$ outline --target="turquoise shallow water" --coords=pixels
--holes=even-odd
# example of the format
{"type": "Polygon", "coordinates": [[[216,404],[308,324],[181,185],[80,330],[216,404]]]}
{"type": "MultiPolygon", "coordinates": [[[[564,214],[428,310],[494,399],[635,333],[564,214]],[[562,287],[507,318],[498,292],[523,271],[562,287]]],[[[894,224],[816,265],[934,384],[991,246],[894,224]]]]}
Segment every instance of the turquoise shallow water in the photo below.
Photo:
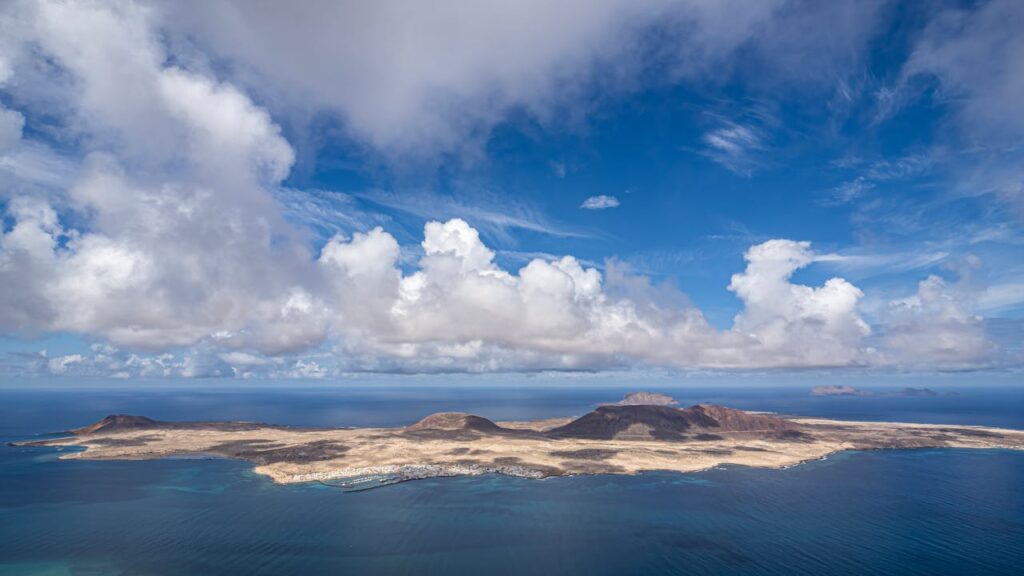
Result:
{"type": "MultiPolygon", "coordinates": [[[[496,476],[425,480],[352,494],[318,485],[280,487],[253,473],[246,463],[221,460],[169,460],[150,462],[57,461],[54,449],[0,448],[0,575],[49,574],[483,574],[1019,574],[1024,558],[1024,455],[1007,451],[930,450],[846,453],[786,470],[723,469],[696,474],[651,473],[634,477],[606,476],[524,480],[496,476]]],[[[224,398],[158,393],[146,397],[97,394],[87,397],[47,396],[47,404],[32,394],[3,396],[6,438],[56,430],[65,413],[79,425],[85,412],[120,407],[164,418],[215,409],[224,398]]],[[[358,409],[374,402],[374,393],[328,395],[339,403],[335,411],[320,393],[265,392],[236,396],[236,410],[285,420],[289,410],[304,411],[317,417],[346,419],[348,413],[402,421],[417,401],[387,392],[391,409],[358,409]]],[[[538,392],[518,402],[501,391],[476,391],[472,394],[439,391],[434,397],[447,408],[498,402],[507,411],[583,410],[610,395],[606,390],[563,394],[538,392]]],[[[903,415],[941,413],[941,403],[907,404],[885,405],[903,415]]],[[[1010,424],[1021,415],[993,407],[989,417],[1010,424]]],[[[952,422],[957,404],[970,408],[977,399],[961,398],[946,409],[952,422]]],[[[1013,407],[1017,396],[1009,392],[999,405],[1013,407]]],[[[759,391],[733,400],[758,402],[759,391]]],[[[874,410],[882,420],[889,412],[874,410]]]]}

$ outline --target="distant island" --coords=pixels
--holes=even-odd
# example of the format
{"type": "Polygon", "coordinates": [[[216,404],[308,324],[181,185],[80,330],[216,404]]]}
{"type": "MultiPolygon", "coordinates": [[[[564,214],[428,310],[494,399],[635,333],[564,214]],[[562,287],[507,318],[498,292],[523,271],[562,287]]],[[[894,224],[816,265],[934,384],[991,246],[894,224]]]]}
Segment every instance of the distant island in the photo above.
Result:
{"type": "MultiPolygon", "coordinates": [[[[885,392],[886,391],[879,392],[865,391],[854,387],[843,385],[823,385],[812,388],[811,394],[817,396],[898,396],[923,397],[938,396],[943,394],[927,388],[921,388],[907,387],[897,391],[885,392]]],[[[956,392],[948,392],[944,395],[956,395],[956,392]]]]}
{"type": "Polygon", "coordinates": [[[863,395],[863,391],[854,387],[842,385],[829,385],[825,386],[816,386],[811,390],[811,394],[817,396],[854,396],[863,395]]]}
{"type": "Polygon", "coordinates": [[[183,455],[205,455],[246,460],[255,464],[255,471],[281,483],[320,481],[353,490],[428,477],[495,473],[531,478],[581,474],[629,474],[654,470],[690,472],[727,464],[780,469],[839,451],[931,447],[1024,449],[1024,431],[970,426],[843,421],[754,413],[705,403],[678,409],[667,395],[631,395],[619,403],[602,405],[581,417],[499,423],[481,416],[462,413],[437,413],[402,428],[298,428],[248,422],[164,422],[133,415],[111,415],[93,424],[69,431],[65,437],[26,442],[19,445],[84,446],[85,451],[62,454],[65,459],[152,459],[183,455]]]}
{"type": "Polygon", "coordinates": [[[659,405],[663,406],[676,405],[679,403],[673,398],[665,394],[648,392],[633,392],[625,395],[623,399],[615,403],[615,405],[659,405]]]}

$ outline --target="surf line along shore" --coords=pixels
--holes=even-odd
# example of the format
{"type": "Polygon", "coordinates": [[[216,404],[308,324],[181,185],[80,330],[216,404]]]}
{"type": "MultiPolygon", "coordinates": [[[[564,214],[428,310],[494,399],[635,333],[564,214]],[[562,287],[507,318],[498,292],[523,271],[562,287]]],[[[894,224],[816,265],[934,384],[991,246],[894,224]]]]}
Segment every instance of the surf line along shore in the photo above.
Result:
{"type": "Polygon", "coordinates": [[[692,472],[727,464],[769,468],[783,468],[845,450],[933,448],[1024,449],[1024,431],[976,426],[846,421],[755,413],[705,403],[679,409],[656,395],[598,407],[581,417],[497,423],[480,416],[462,413],[438,413],[402,428],[300,428],[248,422],[162,422],[139,416],[111,415],[91,425],[69,431],[65,437],[25,442],[20,445],[81,446],[86,450],[61,455],[65,459],[152,459],[185,455],[204,454],[251,461],[255,471],[281,483],[323,481],[366,476],[389,476],[389,483],[441,476],[471,476],[494,473],[533,479],[554,476],[586,474],[631,474],[654,470],[692,472]]]}

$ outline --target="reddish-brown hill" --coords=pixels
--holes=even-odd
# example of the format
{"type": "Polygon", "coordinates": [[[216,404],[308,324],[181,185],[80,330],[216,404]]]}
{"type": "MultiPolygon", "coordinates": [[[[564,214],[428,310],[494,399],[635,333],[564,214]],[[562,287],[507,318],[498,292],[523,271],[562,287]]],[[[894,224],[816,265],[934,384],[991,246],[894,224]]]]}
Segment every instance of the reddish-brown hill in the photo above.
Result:
{"type": "Polygon", "coordinates": [[[775,416],[749,413],[744,411],[711,405],[697,405],[682,409],[665,406],[639,405],[605,405],[563,426],[547,431],[549,436],[561,438],[602,439],[646,437],[662,440],[683,439],[688,434],[716,434],[734,432],[756,432],[777,433],[796,430],[796,425],[789,421],[775,416]]]}
{"type": "Polygon", "coordinates": [[[119,414],[107,416],[101,420],[90,425],[70,430],[74,435],[86,435],[101,432],[110,432],[145,429],[158,427],[160,423],[149,418],[138,416],[119,414]]]}

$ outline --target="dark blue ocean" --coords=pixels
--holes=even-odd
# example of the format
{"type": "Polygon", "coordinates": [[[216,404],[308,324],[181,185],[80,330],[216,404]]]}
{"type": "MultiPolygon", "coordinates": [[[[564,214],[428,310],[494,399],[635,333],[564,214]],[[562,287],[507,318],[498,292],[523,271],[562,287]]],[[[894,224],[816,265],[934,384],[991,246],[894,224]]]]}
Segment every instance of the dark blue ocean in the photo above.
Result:
{"type": "MultiPolygon", "coordinates": [[[[1007,451],[915,450],[846,453],[785,470],[759,470],[736,467],[691,474],[662,473],[525,480],[497,476],[425,480],[351,494],[321,485],[279,486],[255,474],[241,461],[180,459],[146,462],[60,461],[54,449],[5,447],[0,447],[0,575],[515,574],[1023,574],[1024,565],[1024,454],[1007,451]]],[[[95,421],[109,413],[134,413],[167,420],[252,420],[295,425],[354,426],[409,424],[430,411],[469,411],[499,420],[580,414],[625,392],[610,388],[357,388],[274,390],[0,390],[0,440],[24,439],[95,421]]],[[[741,408],[838,418],[959,423],[1024,428],[1024,389],[961,389],[958,396],[817,398],[802,390],[687,389],[665,390],[685,403],[711,401],[741,408]]]]}

